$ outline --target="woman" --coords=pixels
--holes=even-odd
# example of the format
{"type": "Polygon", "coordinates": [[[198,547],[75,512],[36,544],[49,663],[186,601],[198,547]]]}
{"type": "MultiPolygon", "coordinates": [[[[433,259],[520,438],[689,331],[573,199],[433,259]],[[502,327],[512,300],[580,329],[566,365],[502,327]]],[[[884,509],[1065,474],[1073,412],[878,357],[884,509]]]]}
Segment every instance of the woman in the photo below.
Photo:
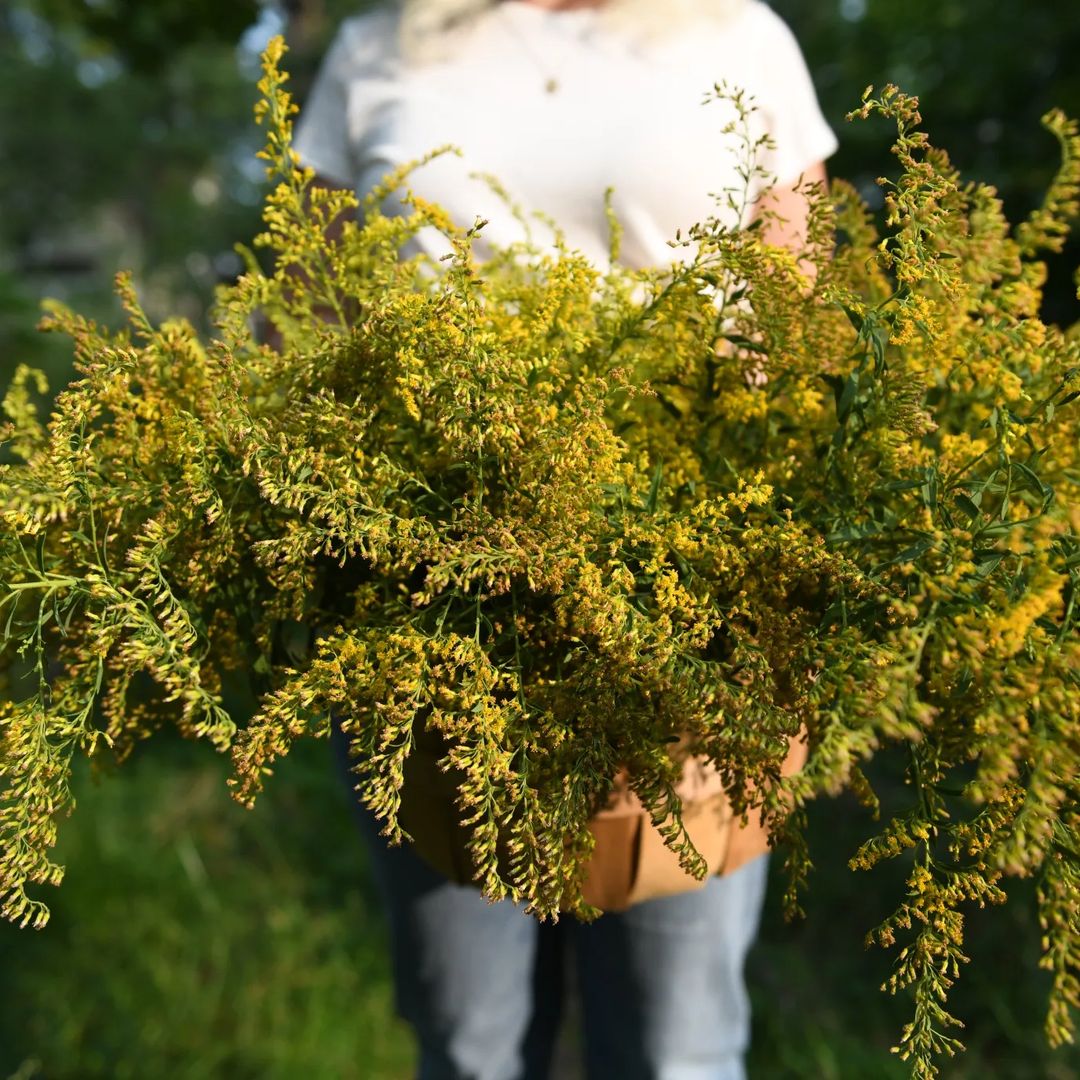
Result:
{"type": "MultiPolygon", "coordinates": [[[[607,187],[623,230],[621,259],[633,267],[667,265],[677,256],[667,240],[719,210],[713,193],[745,187],[721,104],[701,105],[703,95],[721,80],[750,92],[758,107],[752,122],[774,141],[758,162],[775,179],[770,188],[753,176],[747,206],[729,211],[743,225],[771,205],[783,220],[766,219],[766,240],[799,245],[807,210],[796,183],[824,179],[823,160],[836,149],[836,139],[821,115],[803,59],[790,30],[759,0],[407,0],[345,20],[327,55],[298,124],[294,149],[328,183],[369,191],[389,170],[450,142],[463,154],[440,156],[410,176],[410,187],[466,225],[487,218],[479,246],[519,241],[525,227],[481,174],[493,175],[526,215],[538,211],[560,225],[567,243],[599,263],[608,257],[607,187]]],[[[388,849],[369,814],[357,806],[388,913],[399,1011],[418,1034],[421,1079],[535,1080],[548,1075],[560,1012],[563,947],[573,946],[579,983],[587,1070],[590,1080],[739,1080],[749,1035],[749,1007],[741,969],[757,928],[768,858],[744,841],[745,864],[692,892],[649,900],[591,923],[540,924],[508,902],[488,904],[475,889],[448,882],[407,848],[388,849]]],[[[437,256],[448,249],[444,237],[432,231],[417,238],[437,256]]],[[[343,735],[334,735],[341,767],[348,765],[343,735]]],[[[543,224],[537,220],[532,239],[543,243],[543,224]]]]}

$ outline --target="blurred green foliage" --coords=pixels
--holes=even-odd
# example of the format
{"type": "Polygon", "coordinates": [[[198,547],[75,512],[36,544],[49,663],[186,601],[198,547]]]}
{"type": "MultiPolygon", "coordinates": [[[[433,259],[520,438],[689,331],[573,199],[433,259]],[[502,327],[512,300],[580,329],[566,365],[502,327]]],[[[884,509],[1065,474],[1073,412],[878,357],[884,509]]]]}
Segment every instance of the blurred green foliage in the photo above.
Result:
{"type": "Polygon", "coordinates": [[[181,32],[173,41],[171,20],[145,16],[159,5],[77,3],[43,0],[16,3],[0,8],[0,106],[6,119],[0,129],[0,371],[5,381],[19,359],[47,367],[55,386],[62,386],[71,361],[50,339],[31,334],[39,298],[53,294],[102,319],[116,315],[111,281],[118,268],[131,267],[154,314],[179,313],[201,323],[215,282],[239,271],[232,243],[250,237],[257,225],[262,171],[252,158],[258,142],[251,121],[255,76],[238,59],[236,40],[252,12],[237,21],[238,10],[255,4],[217,5],[230,15],[202,40],[181,32]],[[102,36],[128,7],[144,10],[116,40],[102,36]],[[143,39],[157,27],[157,53],[143,39]]]}
{"type": "Polygon", "coordinates": [[[171,62],[176,52],[194,45],[209,46],[236,41],[258,16],[261,0],[232,0],[224,4],[214,0],[127,0],[36,0],[32,7],[51,26],[79,27],[91,48],[114,54],[129,71],[152,75],[171,62]]]}
{"type": "Polygon", "coordinates": [[[290,761],[273,800],[248,813],[228,798],[225,761],[208,759],[201,749],[178,739],[137,756],[120,778],[95,778],[82,766],[75,781],[87,811],[62,842],[69,870],[66,895],[45,935],[0,927],[0,981],[6,1004],[0,1016],[0,1076],[54,1080],[295,1080],[396,1080],[408,1076],[415,1053],[404,1025],[392,1017],[392,992],[373,891],[365,871],[343,784],[335,783],[328,747],[319,743],[290,761]]]}
{"type": "MultiPolygon", "coordinates": [[[[965,178],[993,184],[1002,196],[1007,218],[1018,221],[1037,205],[1057,165],[1056,147],[1038,121],[1049,108],[1059,107],[1073,117],[1080,115],[1080,67],[1074,59],[1080,52],[1080,4],[1030,4],[1018,0],[872,0],[771,0],[771,6],[790,24],[806,55],[824,113],[840,139],[840,149],[828,164],[830,174],[855,182],[864,196],[873,201],[876,177],[888,171],[891,164],[880,126],[845,123],[844,115],[853,108],[864,85],[893,82],[920,98],[926,128],[935,146],[945,147],[965,178]]],[[[1080,264],[1080,242],[1075,236],[1065,252],[1049,260],[1051,277],[1043,312],[1049,320],[1065,326],[1080,317],[1071,269],[1080,264]]]]}

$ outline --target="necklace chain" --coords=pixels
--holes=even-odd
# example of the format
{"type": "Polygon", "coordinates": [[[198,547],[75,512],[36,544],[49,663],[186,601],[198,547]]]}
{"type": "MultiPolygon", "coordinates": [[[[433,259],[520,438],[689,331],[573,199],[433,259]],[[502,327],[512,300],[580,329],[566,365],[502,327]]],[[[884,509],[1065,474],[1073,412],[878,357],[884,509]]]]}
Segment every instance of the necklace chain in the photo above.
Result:
{"type": "Polygon", "coordinates": [[[555,94],[560,87],[557,71],[553,71],[551,67],[529,42],[527,37],[515,23],[515,17],[507,10],[509,6],[504,3],[499,5],[500,16],[533,65],[544,78],[544,89],[547,94],[555,94]]]}

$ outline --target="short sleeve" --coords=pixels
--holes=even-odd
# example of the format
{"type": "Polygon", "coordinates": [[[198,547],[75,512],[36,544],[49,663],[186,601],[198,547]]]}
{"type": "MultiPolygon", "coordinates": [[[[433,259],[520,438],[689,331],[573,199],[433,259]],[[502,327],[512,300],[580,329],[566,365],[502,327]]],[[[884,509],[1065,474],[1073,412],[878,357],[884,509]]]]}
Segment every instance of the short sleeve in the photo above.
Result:
{"type": "Polygon", "coordinates": [[[293,147],[303,163],[328,180],[347,186],[355,186],[360,166],[357,157],[357,90],[361,92],[364,81],[380,74],[387,58],[394,50],[394,24],[383,11],[344,20],[325,55],[295,125],[293,147]]]}
{"type": "Polygon", "coordinates": [[[750,15],[760,78],[759,85],[755,89],[766,128],[776,146],[761,157],[760,164],[774,176],[776,184],[782,186],[794,183],[807,168],[830,157],[838,147],[838,140],[822,114],[811,76],[801,49],[789,27],[773,10],[760,0],[753,0],[750,15]]]}

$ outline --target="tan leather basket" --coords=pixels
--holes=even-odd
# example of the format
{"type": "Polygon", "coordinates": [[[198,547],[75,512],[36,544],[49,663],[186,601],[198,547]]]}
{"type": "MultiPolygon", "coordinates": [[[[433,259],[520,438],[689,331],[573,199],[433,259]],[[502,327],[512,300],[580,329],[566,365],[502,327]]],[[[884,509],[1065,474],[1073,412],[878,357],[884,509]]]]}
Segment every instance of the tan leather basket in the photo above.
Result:
{"type": "MultiPolygon", "coordinates": [[[[589,822],[596,841],[583,890],[585,900],[605,911],[620,911],[641,901],[701,888],[705,884],[683,870],[623,777],[619,776],[608,807],[589,822]]],[[[460,823],[454,800],[456,788],[452,773],[443,773],[436,764],[445,751],[439,735],[421,732],[407,760],[400,816],[402,827],[413,837],[415,849],[427,862],[456,883],[470,883],[475,877],[466,844],[469,832],[460,823]]],[[[768,850],[767,832],[753,812],[747,825],[736,823],[716,770],[692,757],[685,762],[683,778],[677,788],[683,804],[683,820],[692,841],[707,862],[710,875],[727,873],[768,850]]],[[[798,771],[806,761],[807,747],[803,738],[793,738],[782,770],[786,776],[798,771]]]]}

